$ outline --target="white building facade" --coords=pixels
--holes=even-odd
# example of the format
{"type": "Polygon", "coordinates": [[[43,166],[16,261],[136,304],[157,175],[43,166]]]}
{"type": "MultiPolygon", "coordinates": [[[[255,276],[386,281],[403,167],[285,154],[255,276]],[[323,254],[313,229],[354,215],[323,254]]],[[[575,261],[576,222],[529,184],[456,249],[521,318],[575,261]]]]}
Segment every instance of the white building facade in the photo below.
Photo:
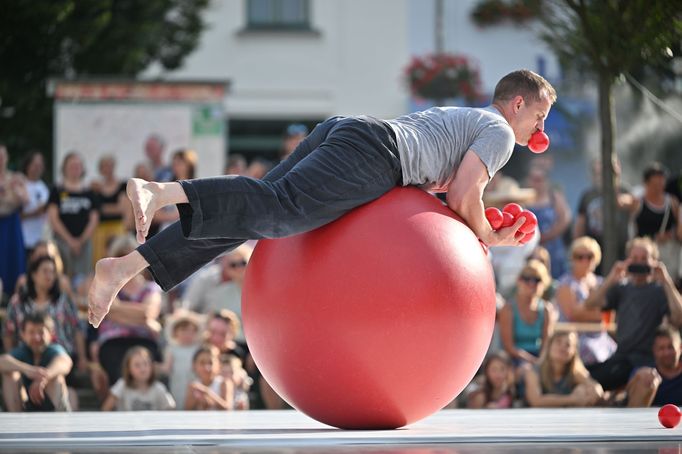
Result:
{"type": "MultiPolygon", "coordinates": [[[[214,0],[204,14],[208,26],[196,51],[189,56],[181,69],[166,73],[155,67],[149,68],[144,77],[177,80],[221,79],[231,81],[225,105],[228,122],[228,151],[252,157],[260,153],[274,158],[286,124],[303,121],[309,128],[320,120],[333,115],[367,114],[392,119],[414,108],[403,74],[411,56],[434,52],[435,0],[214,0]]],[[[472,23],[470,13],[478,0],[444,0],[444,51],[472,56],[480,65],[484,93],[491,93],[497,80],[509,71],[524,67],[547,72],[550,78],[557,76],[556,65],[543,45],[528,28],[505,25],[481,29],[472,23]],[[538,68],[538,59],[542,55],[546,62],[538,68]]]]}

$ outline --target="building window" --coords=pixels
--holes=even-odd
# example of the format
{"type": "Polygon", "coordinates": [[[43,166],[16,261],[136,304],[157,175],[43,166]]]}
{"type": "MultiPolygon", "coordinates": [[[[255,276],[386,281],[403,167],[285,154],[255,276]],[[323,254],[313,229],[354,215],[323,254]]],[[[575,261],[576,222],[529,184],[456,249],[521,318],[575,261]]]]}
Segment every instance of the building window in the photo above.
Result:
{"type": "Polygon", "coordinates": [[[253,30],[310,30],[310,0],[246,0],[247,4],[247,28],[253,30]]]}
{"type": "Polygon", "coordinates": [[[287,120],[279,119],[229,119],[227,128],[228,134],[229,154],[241,154],[249,161],[258,158],[269,160],[274,163],[278,162],[281,157],[284,133],[291,124],[304,124],[310,132],[324,118],[301,118],[293,117],[287,120]]]}

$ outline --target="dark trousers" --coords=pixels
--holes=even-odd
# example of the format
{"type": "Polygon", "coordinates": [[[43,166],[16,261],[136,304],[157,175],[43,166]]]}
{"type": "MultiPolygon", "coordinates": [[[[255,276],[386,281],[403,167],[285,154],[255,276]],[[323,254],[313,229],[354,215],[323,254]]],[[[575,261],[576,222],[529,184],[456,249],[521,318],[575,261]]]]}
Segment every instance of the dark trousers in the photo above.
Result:
{"type": "Polygon", "coordinates": [[[190,203],[178,205],[180,220],[138,247],[138,251],[150,265],[149,269],[159,285],[167,291],[222,253],[235,248],[248,239],[279,238],[309,231],[335,220],[352,209],[375,199],[402,183],[402,175],[395,137],[387,123],[368,117],[333,117],[321,123],[301,143],[290,157],[278,165],[262,180],[239,176],[226,176],[180,181],[190,203]]]}
{"type": "Polygon", "coordinates": [[[613,356],[604,362],[590,365],[586,367],[593,379],[600,383],[604,390],[616,390],[626,386],[636,365],[626,357],[617,357],[613,356]]]}

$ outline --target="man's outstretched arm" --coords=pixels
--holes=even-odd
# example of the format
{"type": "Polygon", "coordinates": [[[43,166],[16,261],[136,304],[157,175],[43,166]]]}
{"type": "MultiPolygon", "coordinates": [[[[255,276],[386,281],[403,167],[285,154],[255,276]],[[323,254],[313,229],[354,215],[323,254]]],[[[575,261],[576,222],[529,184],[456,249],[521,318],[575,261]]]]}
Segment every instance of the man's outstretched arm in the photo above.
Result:
{"type": "Polygon", "coordinates": [[[448,207],[461,217],[476,235],[480,239],[488,245],[493,246],[499,246],[520,245],[519,241],[514,238],[516,234],[525,221],[524,217],[518,220],[514,225],[494,231],[486,219],[482,199],[483,193],[489,181],[489,177],[486,166],[474,152],[469,150],[465,155],[459,167],[456,172],[455,177],[448,187],[447,198],[448,207]]]}

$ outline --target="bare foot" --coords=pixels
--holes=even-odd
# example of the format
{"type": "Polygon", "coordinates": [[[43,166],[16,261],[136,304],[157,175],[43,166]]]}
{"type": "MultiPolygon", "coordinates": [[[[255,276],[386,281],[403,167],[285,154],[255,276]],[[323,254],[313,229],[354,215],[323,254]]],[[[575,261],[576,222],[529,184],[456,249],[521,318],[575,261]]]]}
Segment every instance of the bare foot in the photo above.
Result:
{"type": "Polygon", "coordinates": [[[121,262],[126,258],[124,257],[119,257],[115,258],[105,258],[98,261],[95,267],[95,276],[90,287],[88,298],[88,320],[96,329],[108,312],[114,299],[124,285],[129,281],[131,277],[121,262]]]}
{"type": "Polygon", "coordinates": [[[135,223],[137,240],[140,244],[144,243],[150,227],[154,214],[161,206],[158,202],[158,184],[137,178],[130,178],[127,183],[126,192],[132,204],[135,223]]]}

